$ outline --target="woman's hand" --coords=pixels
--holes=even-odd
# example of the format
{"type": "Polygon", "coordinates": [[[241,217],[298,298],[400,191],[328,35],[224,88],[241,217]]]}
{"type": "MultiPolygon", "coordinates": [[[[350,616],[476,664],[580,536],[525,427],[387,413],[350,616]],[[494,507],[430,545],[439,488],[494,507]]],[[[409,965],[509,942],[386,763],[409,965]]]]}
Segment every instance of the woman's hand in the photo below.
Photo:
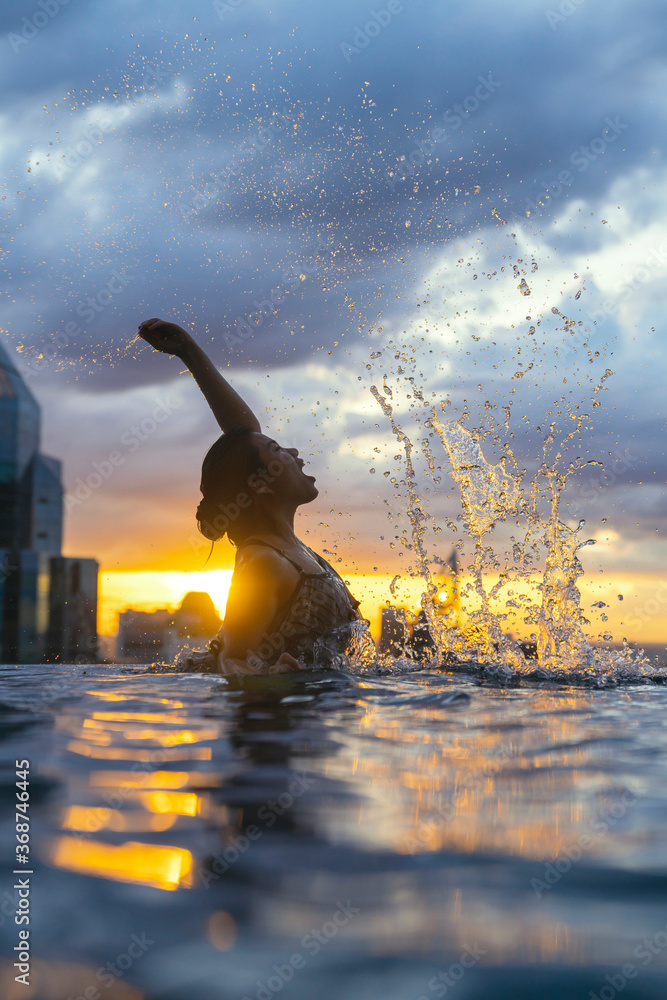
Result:
{"type": "Polygon", "coordinates": [[[186,330],[176,324],[165,321],[158,318],[153,318],[140,323],[138,330],[139,335],[144,339],[155,349],[164,353],[182,357],[185,351],[194,344],[194,340],[186,330]]]}
{"type": "Polygon", "coordinates": [[[141,323],[137,334],[144,339],[156,350],[179,357],[190,371],[208,403],[222,431],[226,432],[236,425],[247,427],[252,431],[261,432],[261,425],[253,411],[223,377],[191,335],[184,329],[176,324],[157,318],[152,318],[141,323]]]}
{"type": "Polygon", "coordinates": [[[283,673],[306,669],[306,667],[288,653],[287,652],[283,652],[278,660],[273,666],[269,668],[269,673],[283,673]]]}

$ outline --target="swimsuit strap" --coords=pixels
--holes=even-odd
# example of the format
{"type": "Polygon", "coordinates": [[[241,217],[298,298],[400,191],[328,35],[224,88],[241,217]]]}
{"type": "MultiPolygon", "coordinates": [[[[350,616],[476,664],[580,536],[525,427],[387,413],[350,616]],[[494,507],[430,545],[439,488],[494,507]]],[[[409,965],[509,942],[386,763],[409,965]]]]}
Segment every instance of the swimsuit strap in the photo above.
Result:
{"type": "Polygon", "coordinates": [[[271,543],[259,538],[251,538],[244,541],[241,546],[238,546],[237,550],[251,544],[256,544],[263,545],[272,549],[285,558],[299,572],[301,576],[306,576],[308,575],[305,570],[284,551],[271,543]]]}
{"type": "Polygon", "coordinates": [[[361,603],[352,596],[345,582],[335,568],[330,565],[322,556],[310,549],[308,549],[322,567],[328,577],[336,579],[344,589],[353,607],[358,608],[361,603]]]}

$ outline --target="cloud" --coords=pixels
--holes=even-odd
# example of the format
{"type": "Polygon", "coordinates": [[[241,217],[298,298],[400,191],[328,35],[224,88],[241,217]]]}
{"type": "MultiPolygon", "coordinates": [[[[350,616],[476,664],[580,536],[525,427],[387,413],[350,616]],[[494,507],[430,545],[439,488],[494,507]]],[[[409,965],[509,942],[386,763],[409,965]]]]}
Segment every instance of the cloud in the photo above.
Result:
{"type": "MultiPolygon", "coordinates": [[[[198,462],[216,428],[184,380],[174,380],[174,363],[131,341],[140,319],[161,314],[188,325],[259,408],[269,405],[271,422],[320,460],[332,510],[352,506],[361,536],[380,535],[378,513],[396,493],[378,465],[400,451],[368,388],[389,382],[397,415],[419,439],[428,405],[448,395],[455,414],[469,408],[471,419],[511,402],[516,449],[527,464],[534,463],[549,415],[565,427],[571,411],[596,397],[585,446],[595,456],[635,440],[642,459],[615,490],[620,533],[654,522],[661,504],[640,485],[665,474],[657,406],[665,373],[663,326],[665,171],[655,151],[664,132],[665,23],[660,6],[609,2],[602,22],[595,6],[583,5],[551,30],[543,2],[523,0],[508,9],[488,0],[409,3],[348,62],[340,49],[366,24],[367,11],[351,0],[319,9],[300,0],[282,4],[245,0],[221,20],[210,3],[192,12],[155,3],[116,2],[66,5],[14,53],[7,37],[39,8],[10,1],[0,15],[5,57],[0,73],[9,96],[0,119],[4,225],[9,234],[2,335],[35,374],[30,383],[48,413],[47,448],[64,457],[69,485],[111,451],[129,421],[145,420],[156,394],[177,391],[184,402],[177,420],[149,437],[137,464],[130,459],[87,504],[77,542],[118,504],[143,495],[147,510],[165,504],[172,527],[197,490],[198,462]],[[487,98],[473,98],[481,78],[496,81],[487,98]],[[607,367],[616,372],[598,393],[593,391],[607,367]],[[612,142],[609,120],[623,124],[612,142]],[[123,269],[130,278],[124,285],[112,276],[123,269]]],[[[440,512],[456,515],[455,503],[433,496],[440,512]]]]}

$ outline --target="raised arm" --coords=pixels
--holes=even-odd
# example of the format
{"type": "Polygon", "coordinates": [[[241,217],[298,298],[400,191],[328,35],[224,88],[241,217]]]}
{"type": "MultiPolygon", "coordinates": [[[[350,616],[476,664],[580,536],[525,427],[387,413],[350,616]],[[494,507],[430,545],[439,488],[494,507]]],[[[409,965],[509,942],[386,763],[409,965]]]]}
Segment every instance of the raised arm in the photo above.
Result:
{"type": "Polygon", "coordinates": [[[222,431],[226,433],[232,426],[243,425],[255,431],[261,431],[259,420],[246,403],[218,371],[206,354],[187,331],[176,324],[153,318],[140,324],[138,333],[156,350],[179,357],[188,367],[209,405],[222,431]]]}

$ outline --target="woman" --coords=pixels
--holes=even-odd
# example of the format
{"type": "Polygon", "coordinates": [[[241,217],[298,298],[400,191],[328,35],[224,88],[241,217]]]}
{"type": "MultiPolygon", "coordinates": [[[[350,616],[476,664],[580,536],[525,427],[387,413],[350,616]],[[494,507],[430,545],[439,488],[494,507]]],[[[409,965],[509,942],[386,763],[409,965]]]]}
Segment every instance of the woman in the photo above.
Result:
{"type": "Polygon", "coordinates": [[[339,647],[349,639],[351,622],[361,621],[357,604],[336,572],[320,557],[298,540],[294,532],[295,509],[319,496],[314,477],[304,472],[304,465],[296,448],[284,448],[262,433],[258,418],[218,371],[204,352],[183,328],[156,318],[141,323],[138,334],[157,350],[180,357],[193,375],[223,432],[204,458],[201,483],[202,498],[196,514],[201,532],[213,542],[226,535],[238,549],[223,626],[204,657],[193,656],[190,667],[242,674],[299,670],[312,664],[317,639],[335,639],[339,647]]]}

